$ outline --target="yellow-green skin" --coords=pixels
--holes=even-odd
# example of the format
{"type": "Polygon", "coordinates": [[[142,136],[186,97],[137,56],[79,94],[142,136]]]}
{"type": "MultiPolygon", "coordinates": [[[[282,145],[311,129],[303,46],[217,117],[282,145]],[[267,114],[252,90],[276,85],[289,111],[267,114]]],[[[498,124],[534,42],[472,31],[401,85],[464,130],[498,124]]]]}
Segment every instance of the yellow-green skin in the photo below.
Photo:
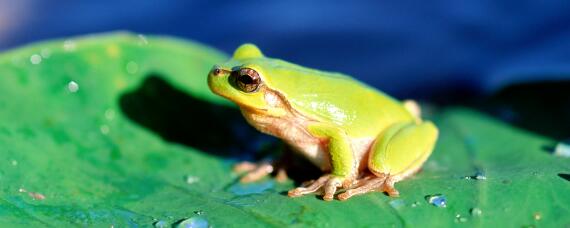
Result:
{"type": "MultiPolygon", "coordinates": [[[[257,47],[251,44],[244,44],[237,49],[232,59],[213,68],[226,72],[218,75],[211,72],[209,76],[209,85],[212,91],[238,104],[243,111],[252,110],[263,110],[262,115],[272,117],[272,121],[279,122],[281,116],[284,120],[293,121],[301,117],[309,135],[322,140],[329,155],[322,158],[329,160],[322,163],[329,163],[330,171],[333,176],[328,185],[349,187],[360,175],[363,163],[373,174],[389,176],[396,182],[412,174],[418,170],[432,151],[437,137],[437,128],[430,122],[423,122],[399,101],[346,75],[321,71],[307,68],[281,60],[265,57],[257,47]],[[230,83],[230,71],[248,68],[257,71],[266,90],[248,93],[241,91],[230,83]],[[268,103],[265,91],[272,91],[285,101],[286,107],[268,103]],[[354,151],[362,147],[366,147],[365,152],[354,151]],[[296,113],[293,118],[286,113],[296,113]],[[362,140],[362,146],[354,145],[362,140]]],[[[296,136],[288,134],[275,134],[285,139],[296,136]]]]}

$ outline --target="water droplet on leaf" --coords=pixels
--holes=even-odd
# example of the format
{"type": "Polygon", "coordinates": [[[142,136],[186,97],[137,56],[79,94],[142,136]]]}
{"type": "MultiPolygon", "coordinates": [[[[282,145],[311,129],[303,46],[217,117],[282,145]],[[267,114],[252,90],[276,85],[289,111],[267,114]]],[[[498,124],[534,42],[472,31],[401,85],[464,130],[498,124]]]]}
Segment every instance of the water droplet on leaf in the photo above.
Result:
{"type": "Polygon", "coordinates": [[[65,41],[64,41],[63,45],[64,51],[69,52],[71,52],[75,50],[76,49],[76,45],[75,41],[71,40],[67,40],[65,41]]]}
{"type": "Polygon", "coordinates": [[[191,218],[185,219],[177,223],[176,227],[181,228],[208,228],[209,226],[208,221],[203,218],[197,217],[193,217],[191,218]]]}
{"type": "Polygon", "coordinates": [[[105,135],[109,133],[110,131],[110,127],[107,125],[101,125],[100,128],[100,132],[105,135]]]}
{"type": "Polygon", "coordinates": [[[113,120],[115,116],[115,111],[112,109],[108,109],[104,112],[106,113],[104,114],[106,119],[109,120],[113,120]]]}
{"type": "Polygon", "coordinates": [[[467,218],[464,217],[459,214],[456,214],[455,219],[455,221],[460,223],[467,222],[467,218]]]}
{"type": "Polygon", "coordinates": [[[440,194],[435,194],[433,195],[429,195],[425,197],[426,201],[431,204],[437,207],[445,207],[447,206],[446,197],[440,194]]]}
{"type": "Polygon", "coordinates": [[[487,178],[483,172],[479,170],[473,175],[471,176],[465,176],[464,179],[483,180],[486,180],[487,178]]]}
{"type": "Polygon", "coordinates": [[[552,153],[556,156],[565,157],[570,157],[570,144],[567,144],[563,142],[561,142],[557,144],[554,150],[554,153],[552,153]]]}
{"type": "Polygon", "coordinates": [[[40,62],[41,64],[42,59],[42,58],[43,57],[38,54],[33,54],[30,58],[30,62],[35,65],[39,64],[40,62]]]}
{"type": "Polygon", "coordinates": [[[203,215],[205,212],[202,210],[198,210],[193,212],[197,215],[203,215]]]}
{"type": "Polygon", "coordinates": [[[145,36],[141,34],[138,35],[139,41],[138,43],[141,45],[146,45],[148,44],[148,40],[147,40],[146,36],[145,36]]]}
{"type": "Polygon", "coordinates": [[[70,81],[67,85],[67,87],[68,91],[72,93],[76,93],[79,89],[79,84],[74,81],[70,81]]]}
{"type": "Polygon", "coordinates": [[[542,216],[540,212],[535,212],[533,215],[534,220],[536,220],[537,221],[542,219],[542,216]]]}
{"type": "Polygon", "coordinates": [[[45,58],[46,59],[50,57],[51,55],[51,51],[49,49],[45,48],[43,49],[42,49],[40,53],[41,57],[45,58]]]}
{"type": "Polygon", "coordinates": [[[193,184],[199,181],[199,177],[193,176],[192,176],[189,175],[185,177],[185,180],[187,184],[193,184]]]}
{"type": "Polygon", "coordinates": [[[155,222],[154,221],[153,226],[156,228],[165,228],[169,227],[168,224],[169,223],[163,220],[159,220],[155,222]]]}
{"type": "Polygon", "coordinates": [[[401,199],[394,199],[396,200],[392,200],[389,202],[390,206],[391,206],[396,209],[402,208],[405,204],[405,201],[401,199]]]}
{"type": "Polygon", "coordinates": [[[473,216],[481,216],[482,214],[482,210],[478,208],[474,207],[476,208],[471,208],[470,210],[470,214],[473,216]]]}

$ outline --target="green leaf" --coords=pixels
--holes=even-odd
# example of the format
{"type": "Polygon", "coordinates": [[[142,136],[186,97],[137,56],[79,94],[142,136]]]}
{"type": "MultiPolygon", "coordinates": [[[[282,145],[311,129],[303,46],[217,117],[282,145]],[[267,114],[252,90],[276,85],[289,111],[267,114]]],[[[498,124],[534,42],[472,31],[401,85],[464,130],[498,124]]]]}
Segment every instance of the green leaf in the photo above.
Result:
{"type": "Polygon", "coordinates": [[[148,37],[125,34],[108,34],[36,44],[0,55],[0,224],[20,226],[151,226],[158,221],[171,225],[186,219],[205,221],[215,227],[241,226],[246,227],[271,226],[357,227],[412,226],[450,227],[460,224],[487,227],[515,227],[526,226],[557,227],[570,225],[570,159],[552,155],[543,147],[554,145],[555,141],[511,126],[470,108],[448,108],[436,111],[432,116],[442,133],[434,153],[419,174],[396,184],[401,194],[401,198],[391,198],[381,193],[373,193],[353,198],[345,202],[326,202],[315,196],[289,198],[282,193],[295,186],[293,182],[279,184],[270,179],[254,184],[240,185],[230,170],[234,160],[250,151],[248,130],[236,131],[232,124],[244,124],[238,112],[226,101],[210,93],[206,83],[206,75],[213,65],[226,59],[226,55],[199,44],[163,37],[148,37]],[[429,204],[424,197],[440,193],[447,198],[447,207],[441,208],[429,204]],[[482,171],[487,179],[464,178],[482,171]],[[482,213],[472,215],[473,207],[482,213]]]}

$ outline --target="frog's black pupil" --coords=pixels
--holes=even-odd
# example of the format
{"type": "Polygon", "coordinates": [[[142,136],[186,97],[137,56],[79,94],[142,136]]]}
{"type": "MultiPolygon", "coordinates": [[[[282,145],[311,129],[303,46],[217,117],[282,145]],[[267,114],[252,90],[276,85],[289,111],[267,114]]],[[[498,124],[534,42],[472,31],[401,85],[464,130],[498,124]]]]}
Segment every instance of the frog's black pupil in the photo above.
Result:
{"type": "Polygon", "coordinates": [[[251,84],[253,83],[253,79],[248,75],[241,75],[238,80],[242,83],[245,84],[251,84]]]}

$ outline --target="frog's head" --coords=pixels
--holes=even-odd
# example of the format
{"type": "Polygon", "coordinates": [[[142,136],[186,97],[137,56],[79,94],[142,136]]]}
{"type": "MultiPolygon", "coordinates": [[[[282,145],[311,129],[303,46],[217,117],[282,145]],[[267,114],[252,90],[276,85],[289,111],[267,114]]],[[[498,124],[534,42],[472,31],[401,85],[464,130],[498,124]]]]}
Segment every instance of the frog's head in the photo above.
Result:
{"type": "Polygon", "coordinates": [[[259,49],[254,44],[242,44],[234,53],[233,58],[226,62],[221,64],[215,65],[208,75],[208,85],[213,92],[232,101],[240,106],[240,108],[245,108],[252,111],[261,111],[275,115],[283,114],[282,98],[280,94],[270,88],[266,81],[268,78],[269,74],[264,74],[275,60],[265,57],[259,49]]]}

